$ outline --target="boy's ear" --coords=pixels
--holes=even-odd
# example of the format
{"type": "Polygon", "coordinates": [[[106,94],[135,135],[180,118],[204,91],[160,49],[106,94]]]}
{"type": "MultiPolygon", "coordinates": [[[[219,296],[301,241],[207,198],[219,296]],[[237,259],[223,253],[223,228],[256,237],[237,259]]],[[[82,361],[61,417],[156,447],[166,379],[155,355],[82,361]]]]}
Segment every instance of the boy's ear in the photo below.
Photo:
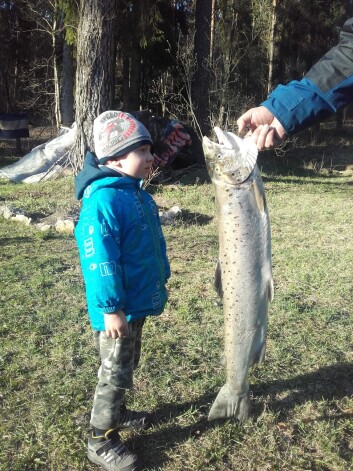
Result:
{"type": "Polygon", "coordinates": [[[110,160],[109,160],[105,163],[108,164],[110,166],[118,168],[121,168],[121,164],[120,159],[112,159],[110,160]]]}

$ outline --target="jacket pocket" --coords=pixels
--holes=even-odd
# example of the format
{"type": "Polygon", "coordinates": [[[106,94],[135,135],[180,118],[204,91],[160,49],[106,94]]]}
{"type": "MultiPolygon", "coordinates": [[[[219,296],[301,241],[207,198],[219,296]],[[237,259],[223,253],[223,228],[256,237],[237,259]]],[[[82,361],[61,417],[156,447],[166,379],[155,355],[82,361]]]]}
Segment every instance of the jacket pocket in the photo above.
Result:
{"type": "MultiPolygon", "coordinates": [[[[295,90],[292,84],[292,89],[282,85],[278,85],[273,94],[270,94],[270,98],[277,98],[281,100],[281,104],[289,111],[293,111],[299,104],[303,102],[305,98],[301,94],[298,86],[295,90]],[[283,96],[286,99],[282,99],[283,96]]],[[[293,84],[295,82],[290,83],[293,84]]]]}

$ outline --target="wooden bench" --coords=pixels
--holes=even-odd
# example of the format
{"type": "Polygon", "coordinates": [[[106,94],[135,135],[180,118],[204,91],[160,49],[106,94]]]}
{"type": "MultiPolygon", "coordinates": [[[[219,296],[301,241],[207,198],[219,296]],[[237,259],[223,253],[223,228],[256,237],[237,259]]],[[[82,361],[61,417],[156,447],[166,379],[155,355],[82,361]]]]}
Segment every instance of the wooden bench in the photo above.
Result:
{"type": "Polygon", "coordinates": [[[29,125],[28,115],[24,113],[8,114],[10,113],[0,113],[0,139],[16,139],[16,153],[21,153],[21,138],[25,137],[29,137],[29,132],[28,123],[29,125]]]}

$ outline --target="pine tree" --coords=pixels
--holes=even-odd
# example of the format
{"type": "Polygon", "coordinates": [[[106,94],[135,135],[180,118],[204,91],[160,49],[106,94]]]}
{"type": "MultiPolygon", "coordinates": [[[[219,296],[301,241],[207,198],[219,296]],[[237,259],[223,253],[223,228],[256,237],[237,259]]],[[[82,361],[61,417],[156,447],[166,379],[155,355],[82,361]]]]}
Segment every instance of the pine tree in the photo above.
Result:
{"type": "Polygon", "coordinates": [[[192,99],[194,110],[195,119],[199,128],[199,132],[203,135],[209,134],[210,128],[210,110],[209,101],[210,79],[210,62],[211,40],[212,10],[212,0],[197,0],[195,14],[195,28],[194,51],[196,67],[192,82],[192,99]]]}
{"type": "Polygon", "coordinates": [[[93,148],[93,120],[101,113],[111,108],[113,104],[114,90],[115,41],[114,26],[116,7],[116,0],[83,0],[80,6],[77,46],[76,98],[76,112],[77,136],[72,157],[72,161],[76,171],[80,169],[87,149],[93,148]]]}

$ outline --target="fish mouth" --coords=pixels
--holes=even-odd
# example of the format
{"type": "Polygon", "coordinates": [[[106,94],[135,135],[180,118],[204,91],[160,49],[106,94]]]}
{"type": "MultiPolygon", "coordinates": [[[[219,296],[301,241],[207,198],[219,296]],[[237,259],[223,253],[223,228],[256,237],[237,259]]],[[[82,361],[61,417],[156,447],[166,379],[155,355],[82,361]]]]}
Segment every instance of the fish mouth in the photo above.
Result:
{"type": "Polygon", "coordinates": [[[243,144],[243,139],[237,136],[233,133],[225,131],[223,131],[218,127],[214,127],[214,131],[218,140],[218,143],[228,149],[240,150],[243,144]]]}
{"type": "Polygon", "coordinates": [[[206,162],[211,178],[221,178],[234,184],[238,184],[243,182],[248,179],[255,167],[257,161],[258,149],[251,139],[243,139],[231,132],[221,130],[219,127],[215,127],[214,130],[218,143],[212,141],[204,135],[203,140],[203,145],[206,162]]]}

